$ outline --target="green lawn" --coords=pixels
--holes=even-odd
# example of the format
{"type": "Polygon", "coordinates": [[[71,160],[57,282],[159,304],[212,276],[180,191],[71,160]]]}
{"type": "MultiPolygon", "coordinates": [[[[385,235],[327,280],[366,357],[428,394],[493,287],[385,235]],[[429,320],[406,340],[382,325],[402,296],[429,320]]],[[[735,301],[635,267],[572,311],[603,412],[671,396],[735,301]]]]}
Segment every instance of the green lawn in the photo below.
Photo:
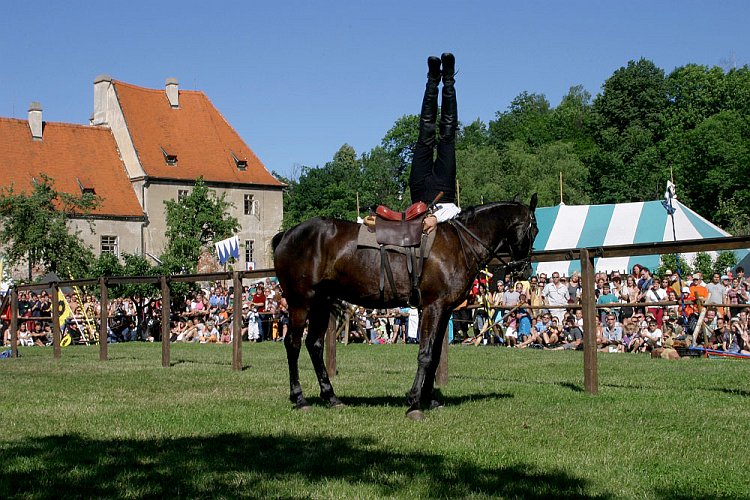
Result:
{"type": "Polygon", "coordinates": [[[21,358],[0,360],[0,498],[91,497],[282,497],[286,498],[451,497],[545,497],[549,496],[678,498],[707,497],[750,498],[750,361],[689,359],[672,363],[639,355],[600,354],[598,396],[583,393],[583,361],[581,352],[555,352],[450,346],[449,383],[443,390],[446,408],[429,412],[425,421],[415,422],[405,418],[404,396],[416,370],[416,346],[338,346],[338,375],[332,382],[347,408],[332,411],[322,405],[307,354],[301,357],[303,386],[315,409],[309,413],[293,412],[287,399],[288,383],[284,349],[279,343],[244,344],[242,373],[231,371],[231,345],[174,345],[171,368],[161,368],[160,345],[136,343],[110,346],[110,361],[99,362],[97,347],[64,348],[62,360],[53,360],[51,348],[20,348],[21,358]]]}

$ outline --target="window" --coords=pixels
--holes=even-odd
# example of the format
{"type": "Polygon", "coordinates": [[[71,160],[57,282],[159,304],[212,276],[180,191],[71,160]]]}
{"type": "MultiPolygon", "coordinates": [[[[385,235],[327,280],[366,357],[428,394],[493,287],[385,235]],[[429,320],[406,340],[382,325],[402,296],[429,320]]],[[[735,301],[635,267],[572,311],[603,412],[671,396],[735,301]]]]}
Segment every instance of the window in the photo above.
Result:
{"type": "Polygon", "coordinates": [[[244,194],[244,215],[252,215],[259,216],[259,200],[255,199],[253,194],[244,194]]]}
{"type": "Polygon", "coordinates": [[[187,190],[178,190],[178,193],[177,200],[181,202],[182,201],[189,195],[189,191],[187,190]]]}
{"type": "Polygon", "coordinates": [[[166,164],[170,166],[175,166],[177,163],[177,155],[168,153],[163,147],[160,147],[161,151],[165,159],[166,164]]]}
{"type": "Polygon", "coordinates": [[[233,159],[239,171],[245,171],[247,168],[247,160],[243,158],[243,159],[238,158],[235,154],[235,153],[230,151],[233,159]]]}
{"type": "Polygon", "coordinates": [[[118,237],[110,235],[102,235],[100,241],[100,250],[101,254],[108,253],[119,257],[118,246],[118,237]]]}
{"type": "Polygon", "coordinates": [[[254,261],[254,240],[246,240],[245,243],[245,258],[246,262],[250,262],[254,261]]]}

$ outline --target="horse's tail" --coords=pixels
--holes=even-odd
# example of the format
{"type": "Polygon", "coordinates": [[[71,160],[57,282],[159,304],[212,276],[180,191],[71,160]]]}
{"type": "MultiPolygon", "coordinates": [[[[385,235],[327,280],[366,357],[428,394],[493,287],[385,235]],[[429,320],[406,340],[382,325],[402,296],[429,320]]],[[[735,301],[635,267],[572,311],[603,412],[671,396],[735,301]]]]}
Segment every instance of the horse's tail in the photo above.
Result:
{"type": "Polygon", "coordinates": [[[278,233],[272,238],[271,244],[272,242],[272,249],[275,254],[276,249],[283,238],[286,232],[287,231],[282,231],[278,233]]]}

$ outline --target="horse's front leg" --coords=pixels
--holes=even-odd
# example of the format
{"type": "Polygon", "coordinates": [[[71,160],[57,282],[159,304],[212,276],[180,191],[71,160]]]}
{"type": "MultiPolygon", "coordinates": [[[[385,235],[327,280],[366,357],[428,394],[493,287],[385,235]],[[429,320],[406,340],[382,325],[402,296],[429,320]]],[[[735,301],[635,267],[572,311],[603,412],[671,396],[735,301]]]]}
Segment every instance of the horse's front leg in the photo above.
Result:
{"type": "Polygon", "coordinates": [[[421,407],[431,407],[435,372],[440,356],[442,344],[436,346],[436,337],[442,342],[442,335],[437,335],[436,333],[441,324],[447,327],[447,321],[441,321],[442,316],[448,316],[441,311],[442,305],[431,304],[423,310],[420,320],[420,347],[418,355],[418,367],[413,385],[407,395],[407,403],[409,407],[406,415],[417,420],[424,418],[421,407]]]}
{"type": "Polygon", "coordinates": [[[306,311],[304,310],[290,308],[290,321],[289,332],[284,339],[284,343],[287,356],[290,382],[290,394],[289,398],[296,408],[305,411],[310,410],[310,405],[304,397],[299,378],[299,358],[306,315],[306,311]]]}
{"type": "Polygon", "coordinates": [[[444,340],[450,316],[450,311],[441,311],[441,315],[438,321],[435,329],[431,353],[431,358],[426,370],[421,393],[421,406],[429,409],[433,409],[442,407],[443,403],[437,399],[434,389],[434,385],[436,372],[440,362],[444,340]]]}
{"type": "Polygon", "coordinates": [[[311,316],[305,343],[313,365],[320,387],[320,396],[328,403],[330,407],[337,408],[345,406],[335,394],[326,369],[323,356],[324,350],[324,341],[326,333],[331,329],[335,329],[335,322],[333,317],[330,313],[330,308],[322,306],[315,308],[315,312],[311,316]]]}

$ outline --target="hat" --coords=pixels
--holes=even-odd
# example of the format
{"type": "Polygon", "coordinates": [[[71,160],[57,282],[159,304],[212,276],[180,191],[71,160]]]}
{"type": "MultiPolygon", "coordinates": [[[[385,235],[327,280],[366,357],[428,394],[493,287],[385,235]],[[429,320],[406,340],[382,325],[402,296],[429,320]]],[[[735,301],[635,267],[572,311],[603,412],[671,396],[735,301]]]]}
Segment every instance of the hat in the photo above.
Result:
{"type": "Polygon", "coordinates": [[[682,293],[690,293],[690,289],[687,287],[683,287],[682,289],[682,293]]]}
{"type": "Polygon", "coordinates": [[[721,280],[728,280],[730,279],[729,276],[725,275],[722,275],[721,278],[721,280]]]}
{"type": "Polygon", "coordinates": [[[696,279],[700,280],[701,278],[701,277],[700,273],[696,273],[692,275],[692,279],[694,280],[696,279]]]}
{"type": "Polygon", "coordinates": [[[735,317],[737,316],[731,318],[730,322],[738,322],[740,321],[739,317],[735,317]]]}
{"type": "Polygon", "coordinates": [[[664,275],[671,275],[674,273],[669,269],[664,272],[664,275]]]}

